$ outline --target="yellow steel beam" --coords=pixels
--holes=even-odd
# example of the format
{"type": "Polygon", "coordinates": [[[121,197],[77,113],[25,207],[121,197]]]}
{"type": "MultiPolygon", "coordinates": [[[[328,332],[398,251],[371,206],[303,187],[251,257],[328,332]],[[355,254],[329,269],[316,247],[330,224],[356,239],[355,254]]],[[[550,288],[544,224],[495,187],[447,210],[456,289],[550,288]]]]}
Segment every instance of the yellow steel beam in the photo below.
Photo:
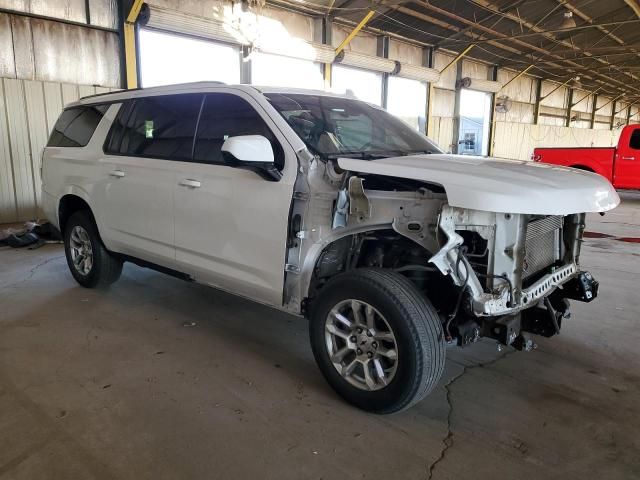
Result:
{"type": "Polygon", "coordinates": [[[129,89],[137,88],[137,70],[136,49],[135,28],[134,24],[126,22],[124,25],[124,35],[126,71],[126,87],[129,89]]]}
{"type": "Polygon", "coordinates": [[[341,43],[335,50],[335,55],[340,54],[344,49],[353,39],[375,14],[375,11],[371,10],[367,14],[360,22],[349,34],[341,43]]]}
{"type": "Polygon", "coordinates": [[[325,90],[330,90],[331,86],[332,68],[332,64],[324,64],[324,86],[325,90]]]}
{"type": "Polygon", "coordinates": [[[616,101],[624,95],[622,94],[621,94],[617,96],[609,100],[609,101],[597,108],[596,108],[595,112],[596,112],[602,109],[612,103],[616,101]]]}
{"type": "Polygon", "coordinates": [[[435,88],[433,82],[429,82],[427,104],[427,123],[426,134],[429,138],[433,139],[434,132],[433,117],[433,103],[435,96],[435,88]]]}
{"type": "Polygon", "coordinates": [[[545,99],[547,98],[556,91],[564,86],[566,86],[569,82],[575,78],[576,77],[571,77],[563,83],[558,85],[558,86],[553,89],[548,93],[544,96],[539,99],[539,102],[541,102],[545,99]]]}
{"type": "Polygon", "coordinates": [[[440,71],[441,74],[445,72],[450,68],[453,66],[461,59],[476,45],[472,44],[468,46],[461,52],[448,64],[440,71]]]}
{"type": "Polygon", "coordinates": [[[573,103],[570,107],[572,108],[574,107],[586,99],[590,96],[597,93],[599,91],[604,87],[601,86],[596,89],[592,91],[589,92],[579,100],[573,103]]]}
{"type": "Polygon", "coordinates": [[[534,64],[530,65],[520,72],[514,77],[505,83],[500,89],[501,90],[502,90],[525,74],[532,68],[535,66],[533,65],[534,64]]]}
{"type": "Polygon", "coordinates": [[[126,69],[126,85],[128,89],[137,88],[137,50],[135,28],[135,24],[143,4],[143,0],[135,0],[128,15],[124,24],[125,63],[126,69]]]}
{"type": "Polygon", "coordinates": [[[133,4],[129,13],[126,20],[129,23],[135,23],[142,7],[144,0],[134,0],[133,4]]]}
{"type": "Polygon", "coordinates": [[[634,12],[639,18],[640,16],[640,3],[636,0],[625,0],[625,2],[634,12]]]}

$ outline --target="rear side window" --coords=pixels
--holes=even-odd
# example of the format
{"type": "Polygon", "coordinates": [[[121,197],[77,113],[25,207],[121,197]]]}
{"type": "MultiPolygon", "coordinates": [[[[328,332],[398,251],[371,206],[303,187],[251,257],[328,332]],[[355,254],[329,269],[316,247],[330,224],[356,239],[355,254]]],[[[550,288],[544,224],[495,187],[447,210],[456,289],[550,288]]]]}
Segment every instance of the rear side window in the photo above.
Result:
{"type": "Polygon", "coordinates": [[[209,163],[225,163],[220,150],[227,137],[246,135],[262,135],[269,140],[273,148],[276,167],[282,169],[284,162],[284,153],[282,147],[269,127],[252,106],[246,101],[237,95],[222,93],[213,93],[206,96],[196,138],[194,153],[194,161],[209,163]]]}
{"type": "Polygon", "coordinates": [[[179,94],[174,95],[148,97],[132,100],[125,103],[114,123],[108,137],[105,150],[107,153],[143,157],[178,160],[191,160],[193,141],[198,117],[202,103],[203,94],[179,94]]]}
{"type": "Polygon", "coordinates": [[[630,148],[633,149],[640,150],[640,129],[635,129],[632,133],[630,140],[630,148]]]}
{"type": "Polygon", "coordinates": [[[54,127],[48,142],[46,146],[53,147],[83,147],[87,145],[101,120],[109,105],[107,104],[98,104],[96,105],[91,105],[67,108],[61,114],[54,127]]]}

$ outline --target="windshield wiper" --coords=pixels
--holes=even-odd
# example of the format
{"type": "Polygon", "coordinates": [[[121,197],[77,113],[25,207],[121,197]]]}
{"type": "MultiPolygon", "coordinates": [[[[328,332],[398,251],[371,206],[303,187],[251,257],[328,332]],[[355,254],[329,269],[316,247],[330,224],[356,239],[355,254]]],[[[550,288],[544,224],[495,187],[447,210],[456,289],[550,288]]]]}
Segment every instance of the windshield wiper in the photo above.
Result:
{"type": "Polygon", "coordinates": [[[416,150],[404,151],[405,155],[425,154],[431,154],[434,152],[424,149],[420,149],[416,150]]]}
{"type": "Polygon", "coordinates": [[[386,158],[397,156],[405,155],[407,151],[399,150],[369,150],[365,151],[353,151],[332,153],[326,155],[326,158],[331,159],[340,158],[338,157],[357,158],[366,160],[370,160],[386,158]]]}

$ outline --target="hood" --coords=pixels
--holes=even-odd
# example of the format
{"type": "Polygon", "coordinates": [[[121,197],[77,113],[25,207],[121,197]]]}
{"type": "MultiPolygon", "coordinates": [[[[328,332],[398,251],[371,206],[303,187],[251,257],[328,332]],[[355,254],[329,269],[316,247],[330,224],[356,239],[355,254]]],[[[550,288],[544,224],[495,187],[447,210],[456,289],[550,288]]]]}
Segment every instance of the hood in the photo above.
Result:
{"type": "Polygon", "coordinates": [[[495,212],[549,215],[564,215],[586,212],[603,212],[616,208],[620,200],[613,186],[603,177],[597,174],[565,167],[533,162],[481,157],[440,154],[395,157],[375,160],[363,160],[339,157],[338,164],[341,169],[356,172],[419,180],[440,185],[446,190],[449,206],[495,212]]]}

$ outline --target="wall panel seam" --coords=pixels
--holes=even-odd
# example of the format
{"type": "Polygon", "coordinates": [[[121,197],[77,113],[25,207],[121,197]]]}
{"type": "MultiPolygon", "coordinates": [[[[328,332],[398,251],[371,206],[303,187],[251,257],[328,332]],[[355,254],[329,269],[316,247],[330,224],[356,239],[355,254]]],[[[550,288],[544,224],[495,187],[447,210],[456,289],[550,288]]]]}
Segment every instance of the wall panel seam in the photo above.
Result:
{"type": "Polygon", "coordinates": [[[26,120],[26,127],[28,150],[29,158],[29,162],[31,166],[31,181],[33,188],[33,200],[34,202],[36,215],[37,215],[38,203],[36,191],[35,173],[34,166],[34,159],[32,143],[31,127],[31,120],[29,116],[29,111],[26,98],[27,94],[25,80],[21,80],[22,90],[22,99],[23,107],[25,112],[26,120]]]}
{"type": "Polygon", "coordinates": [[[0,79],[0,84],[2,87],[2,94],[4,101],[4,112],[7,129],[8,154],[9,156],[9,166],[11,170],[11,176],[13,187],[14,206],[15,214],[15,218],[18,219],[18,205],[17,190],[15,176],[13,157],[13,150],[11,141],[11,137],[8,126],[9,126],[9,120],[8,109],[6,99],[6,90],[4,80],[0,79]]]}

